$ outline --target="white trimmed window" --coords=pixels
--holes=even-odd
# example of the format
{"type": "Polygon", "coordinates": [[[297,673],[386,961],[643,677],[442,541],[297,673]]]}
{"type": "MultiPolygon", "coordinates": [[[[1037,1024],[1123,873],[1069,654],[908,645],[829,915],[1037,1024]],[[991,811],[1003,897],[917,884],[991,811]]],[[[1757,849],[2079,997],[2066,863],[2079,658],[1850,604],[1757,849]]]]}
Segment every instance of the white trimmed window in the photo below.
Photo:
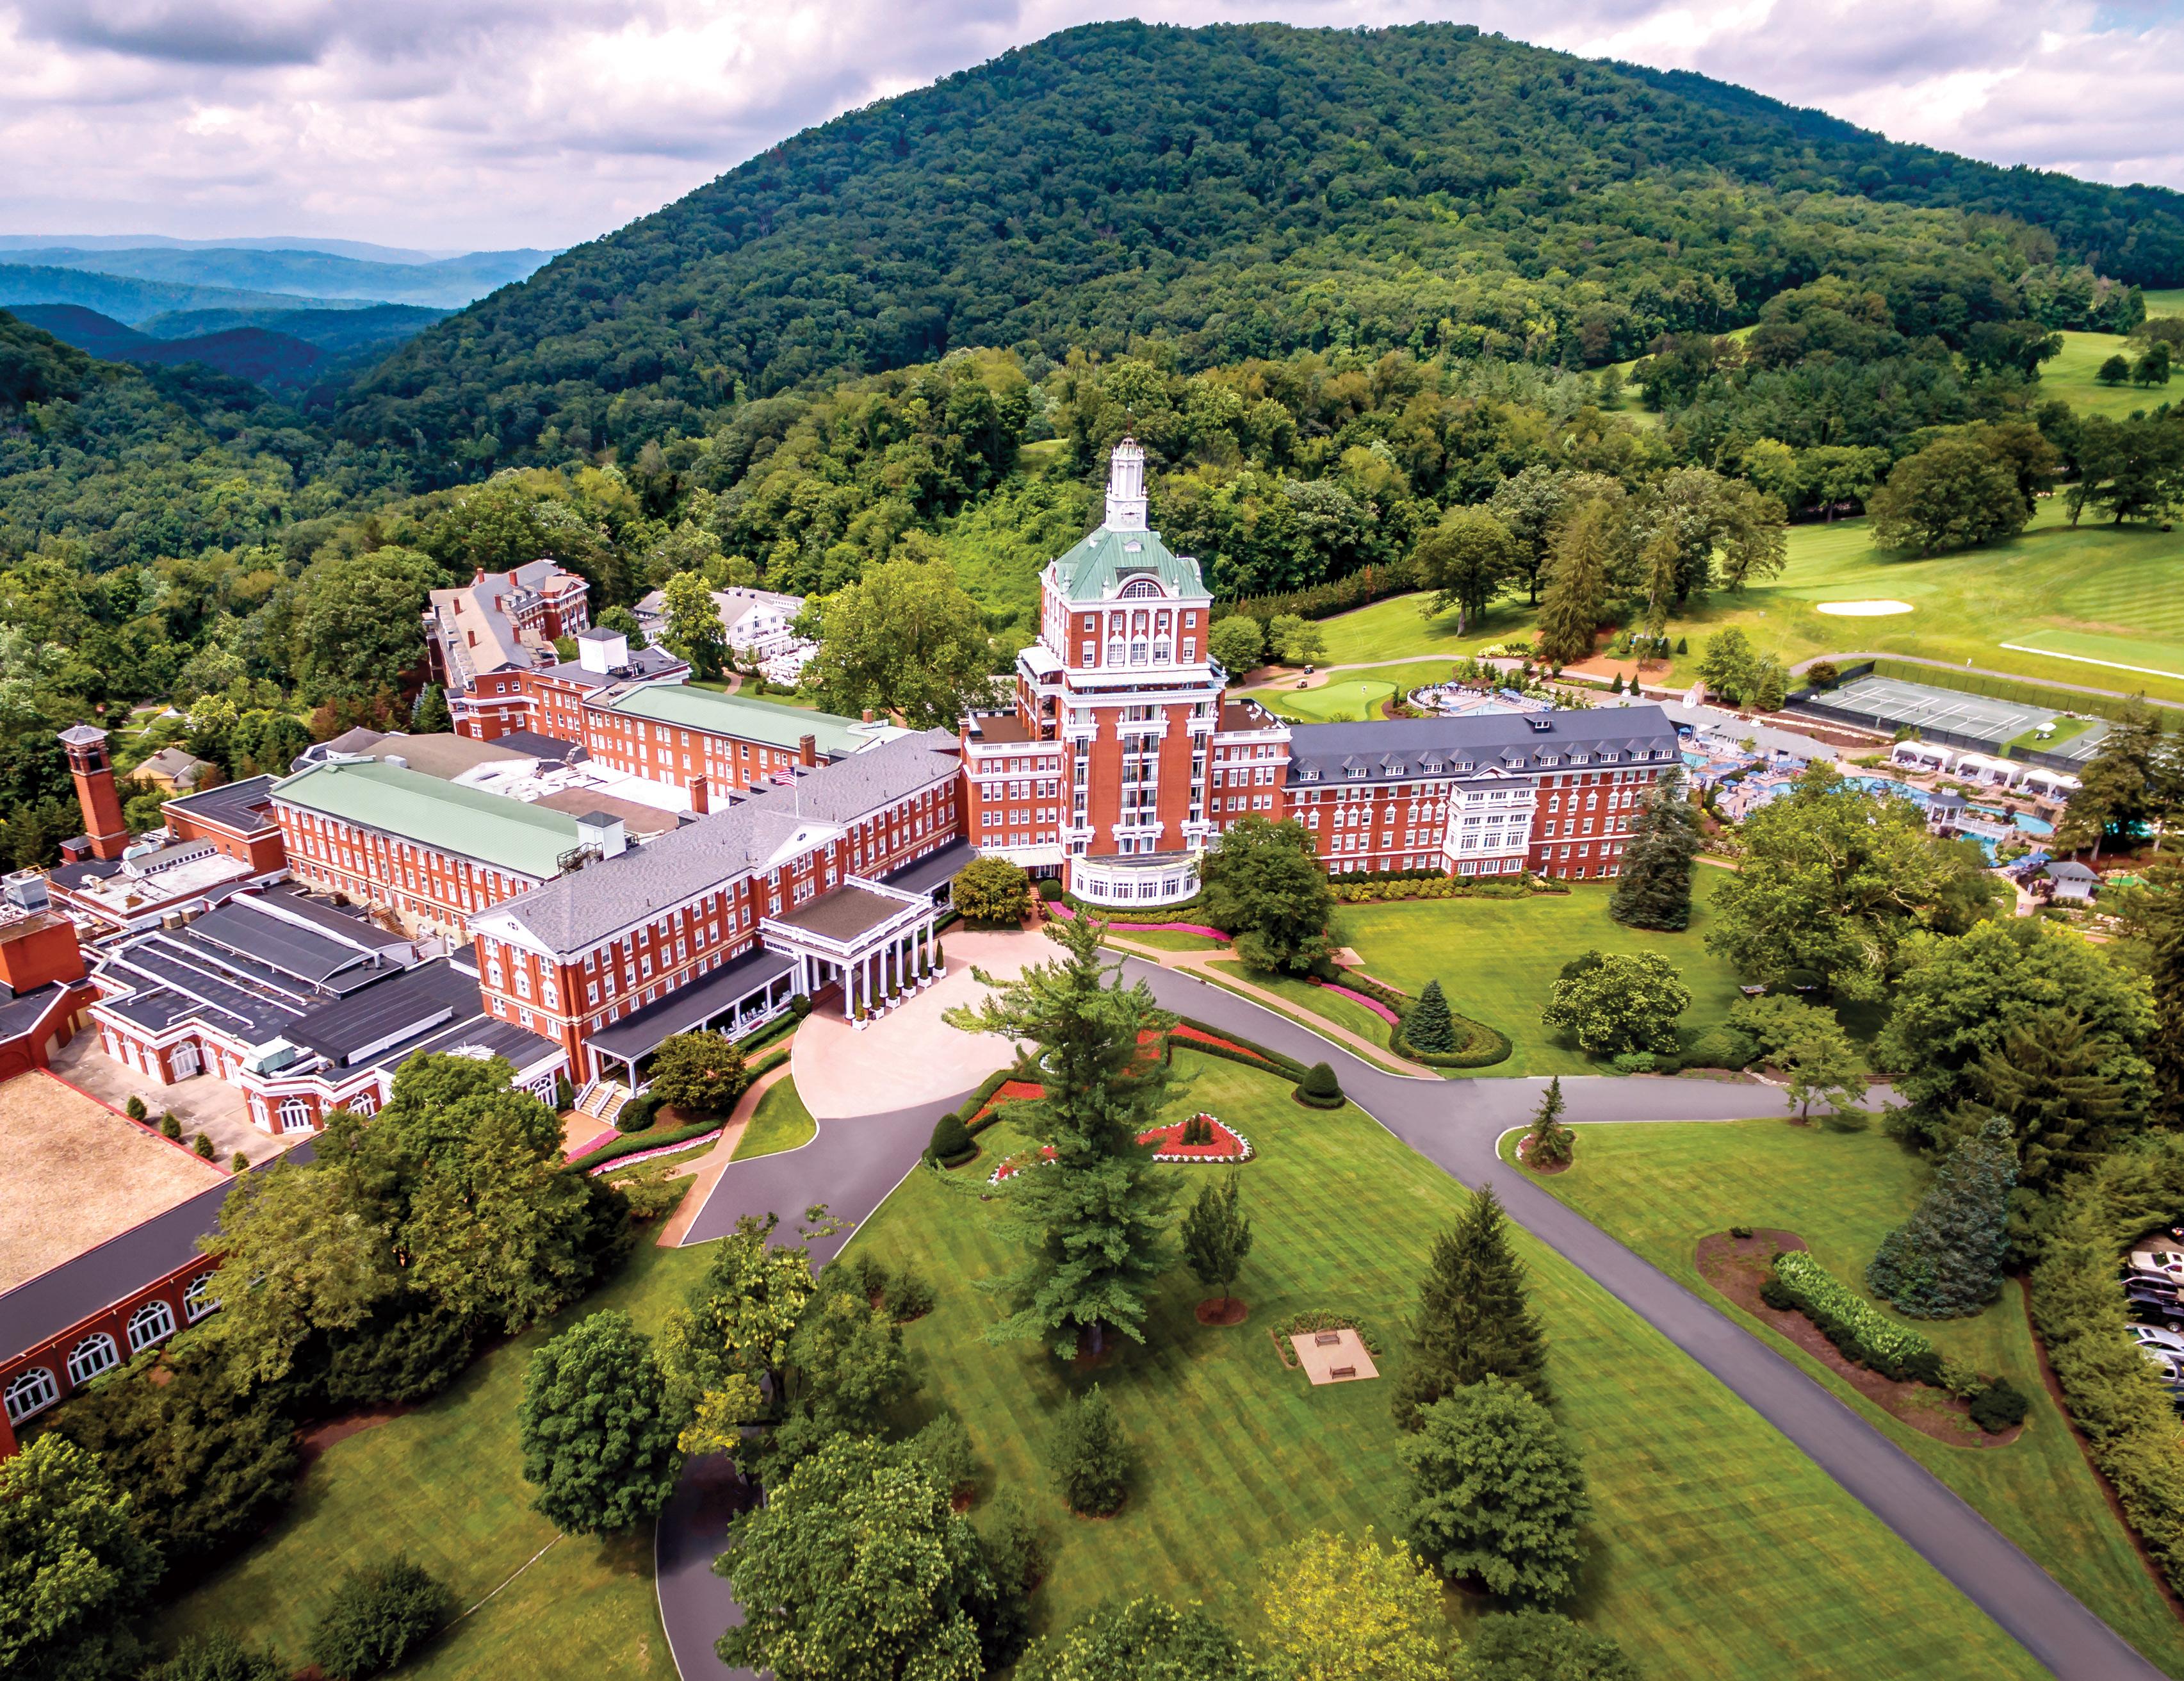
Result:
{"type": "Polygon", "coordinates": [[[309,1131],[312,1122],[311,1109],[308,1103],[298,1097],[291,1097],[282,1101],[278,1110],[281,1131],[285,1133],[309,1131]]]}
{"type": "Polygon", "coordinates": [[[138,1353],[173,1334],[176,1326],[173,1310],[164,1299],[155,1298],[144,1302],[127,1321],[126,1332],[131,1354],[138,1353]]]}
{"type": "Polygon", "coordinates": [[[4,1392],[5,1413],[11,1423],[20,1423],[54,1403],[58,1394],[58,1388],[51,1369],[42,1365],[26,1368],[8,1382],[4,1392]]]}
{"type": "Polygon", "coordinates": [[[185,1319],[193,1324],[220,1306],[220,1301],[209,1293],[214,1274],[209,1271],[192,1278],[184,1291],[183,1302],[185,1319]]]}
{"type": "Polygon", "coordinates": [[[101,1332],[92,1334],[78,1343],[67,1358],[67,1371],[72,1383],[81,1385],[120,1363],[118,1351],[111,1337],[101,1332]]]}

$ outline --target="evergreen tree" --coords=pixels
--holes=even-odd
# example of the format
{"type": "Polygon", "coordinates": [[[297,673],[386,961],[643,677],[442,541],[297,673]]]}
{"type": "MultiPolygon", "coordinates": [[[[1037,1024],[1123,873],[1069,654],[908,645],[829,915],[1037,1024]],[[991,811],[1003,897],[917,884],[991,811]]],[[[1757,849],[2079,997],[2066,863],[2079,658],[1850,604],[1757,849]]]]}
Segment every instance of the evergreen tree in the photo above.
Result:
{"type": "Polygon", "coordinates": [[[1573,1158],[1574,1133],[1559,1120],[1567,1107],[1557,1075],[1552,1077],[1550,1086],[1543,1094],[1527,1136],[1526,1161],[1535,1168],[1566,1164],[1573,1158]]]}
{"type": "Polygon", "coordinates": [[[2067,1174],[2091,1165],[2117,1136],[2143,1118],[2131,1094],[2106,1067],[2121,1048],[2114,1040],[2095,1034],[2075,1010],[2050,1008],[2011,1027],[2001,1044],[1985,1050],[1973,1070],[1972,1086],[1984,1107],[2007,1122],[2019,1156],[2015,1184],[2023,1191],[2039,1192],[2052,1188],[2067,1174]]]}
{"type": "Polygon", "coordinates": [[[1057,1486],[1072,1512],[1102,1516],[1117,1510],[1124,1499],[1134,1458],[1114,1406],[1096,1382],[1081,1398],[1066,1406],[1050,1456],[1057,1486]]]}
{"type": "Polygon", "coordinates": [[[1451,1013],[1438,979],[1429,980],[1416,1003],[1402,1022],[1403,1036],[1415,1050],[1431,1054],[1450,1054],[1457,1049],[1456,1033],[1451,1013]]]}
{"type": "Polygon", "coordinates": [[[2154,815],[2161,779],[2162,740],[2155,714],[2140,701],[2127,704],[2090,761],[2079,772],[2081,787],[2072,794],[2053,840],[2058,850],[2090,849],[2097,862],[2104,842],[2111,838],[2129,840],[2139,825],[2154,815]]]}
{"type": "Polygon", "coordinates": [[[413,727],[420,734],[448,733],[454,728],[451,715],[446,702],[443,686],[429,683],[420,693],[413,714],[413,727]]]}
{"type": "Polygon", "coordinates": [[[1410,1330],[1408,1357],[1396,1381],[1392,1401],[1395,1420],[1405,1429],[1416,1429],[1422,1410],[1455,1390],[1493,1374],[1522,1385],[1543,1401],[1550,1399],[1544,1326],[1529,1302],[1525,1269],[1510,1248],[1502,1207],[1490,1185],[1479,1192],[1452,1228],[1436,1238],[1410,1330]]]}
{"type": "Polygon", "coordinates": [[[1557,667],[1582,659],[1591,654],[1595,634],[1606,607],[1619,535],[1618,511],[1604,498],[1585,501],[1571,513],[1557,533],[1539,617],[1538,645],[1541,659],[1557,667]]]}
{"type": "Polygon", "coordinates": [[[2184,1127],[2184,882],[2171,880],[2165,891],[2153,896],[2148,913],[2154,1023],[2145,1049],[2153,1075],[2155,1118],[2164,1127],[2184,1127]]]}
{"type": "Polygon", "coordinates": [[[2007,1251],[2007,1206],[2017,1173],[2008,1122],[1997,1116],[1989,1120],[1976,1136],[1964,1140],[1944,1161],[1933,1184],[1906,1222],[1886,1235],[1867,1270],[1868,1286],[1906,1314],[1917,1318],[1940,1318],[1976,1313],[1995,1297],[2007,1251]]]}
{"type": "Polygon", "coordinates": [[[1561,1598],[1573,1590],[1585,1554],[1579,1534],[1591,1511],[1578,1456],[1544,1405],[1518,1387],[1492,1376],[1459,1388],[1423,1410],[1419,1432],[1397,1449],[1411,1484],[1404,1535],[1418,1552],[1453,1578],[1477,1579],[1502,1598],[1524,1603],[1561,1598]]]}
{"type": "Polygon", "coordinates": [[[1179,1229],[1184,1261],[1202,1286],[1221,1287],[1223,1310],[1229,1302],[1228,1291],[1253,1243],[1251,1220],[1240,1208],[1241,1172],[1232,1170],[1221,1180],[1206,1185],[1193,1207],[1184,1215],[1179,1229]]]}
{"type": "Polygon", "coordinates": [[[1646,796],[1621,859],[1618,883],[1609,907],[1611,916],[1625,925],[1665,930],[1683,930],[1690,925],[1693,863],[1702,845],[1698,813],[1689,799],[1680,764],[1655,785],[1646,796]]]}
{"type": "Polygon", "coordinates": [[[1171,1258],[1165,1232],[1174,1181],[1156,1170],[1137,1138],[1156,1124],[1170,1071],[1167,1060],[1148,1049],[1174,1025],[1144,983],[1122,985],[1119,965],[1102,962],[1100,925],[1080,918],[1047,924],[1047,935],[1066,954],[1006,980],[973,970],[991,991],[976,1009],[955,1008],[945,1019],[962,1030],[990,1032],[1035,1044],[1045,1095],[1016,1112],[1037,1143],[1054,1151],[1048,1165],[1009,1181],[1006,1227],[1028,1247],[1025,1262],[1002,1286],[1015,1304],[1011,1315],[988,1332],[994,1341],[1043,1336],[1058,1358],[1072,1358],[1084,1337],[1098,1349],[1111,1328],[1142,1343],[1147,1299],[1171,1258]]]}

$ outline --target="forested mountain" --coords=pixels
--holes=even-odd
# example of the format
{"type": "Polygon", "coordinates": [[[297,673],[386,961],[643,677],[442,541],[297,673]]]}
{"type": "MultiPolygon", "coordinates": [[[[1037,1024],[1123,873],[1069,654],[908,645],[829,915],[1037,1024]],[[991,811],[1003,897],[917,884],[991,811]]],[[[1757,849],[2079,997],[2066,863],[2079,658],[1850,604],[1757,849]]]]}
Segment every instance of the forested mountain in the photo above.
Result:
{"type": "Polygon", "coordinates": [[[311,249],[231,246],[55,247],[12,247],[7,260],[15,265],[89,271],[142,280],[315,299],[405,303],[430,307],[454,308],[533,272],[551,254],[532,249],[474,253],[420,262],[375,261],[311,249]]]}
{"type": "Polygon", "coordinates": [[[0,306],[70,304],[96,310],[134,327],[164,311],[207,309],[276,310],[336,307],[303,296],[113,275],[78,269],[0,262],[0,306]]]}
{"type": "Polygon", "coordinates": [[[1711,332],[1749,322],[1774,293],[1832,272],[1884,293],[1906,333],[1950,335],[2020,311],[2011,282],[2059,256],[2131,284],[2184,280],[2184,197],[2159,189],[2120,191],[1910,147],[1708,80],[1591,62],[1445,25],[1342,33],[1258,25],[1186,31],[1119,22],[1075,29],[812,130],[421,335],[347,395],[339,423],[350,438],[398,441],[437,478],[699,431],[733,399],[923,360],[960,344],[1118,352],[1147,335],[1167,339],[1185,367],[1311,349],[1388,349],[1586,366],[1635,356],[1665,332],[1711,332]]]}

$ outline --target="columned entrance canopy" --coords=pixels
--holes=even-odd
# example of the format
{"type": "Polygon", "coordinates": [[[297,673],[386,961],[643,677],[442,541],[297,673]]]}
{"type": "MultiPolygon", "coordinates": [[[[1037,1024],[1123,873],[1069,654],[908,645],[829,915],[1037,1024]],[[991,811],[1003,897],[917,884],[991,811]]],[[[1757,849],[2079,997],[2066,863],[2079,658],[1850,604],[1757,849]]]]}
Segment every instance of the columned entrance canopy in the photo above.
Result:
{"type": "Polygon", "coordinates": [[[782,915],[765,918],[760,930],[767,947],[791,958],[796,965],[797,990],[811,995],[838,980],[844,985],[844,1013],[854,1020],[914,989],[933,967],[935,908],[927,895],[908,892],[865,878],[851,877],[842,885],[782,915]]]}
{"type": "Polygon", "coordinates": [[[673,1034],[716,1030],[736,1037],[787,1008],[794,990],[793,961],[775,952],[755,948],[730,961],[719,969],[675,991],[588,1037],[594,1075],[604,1078],[621,1073],[632,1089],[638,1088],[637,1064],[673,1034]]]}

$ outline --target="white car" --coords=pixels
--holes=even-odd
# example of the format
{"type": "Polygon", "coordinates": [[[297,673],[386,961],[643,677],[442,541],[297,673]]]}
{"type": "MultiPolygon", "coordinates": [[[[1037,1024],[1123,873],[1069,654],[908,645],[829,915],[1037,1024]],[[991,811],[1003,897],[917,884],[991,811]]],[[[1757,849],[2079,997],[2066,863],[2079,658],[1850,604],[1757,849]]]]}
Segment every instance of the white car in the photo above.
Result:
{"type": "Polygon", "coordinates": [[[2166,1278],[2172,1281],[2184,1282],[2184,1253],[2162,1250],[2133,1252],[2129,1258],[2131,1270],[2151,1276],[2166,1278]]]}
{"type": "Polygon", "coordinates": [[[2126,1328],[2132,1341],[2142,1349],[2157,1350],[2180,1362],[2184,1362],[2184,1335],[2165,1328],[2134,1324],[2126,1328]]]}
{"type": "Polygon", "coordinates": [[[2179,1356],[2171,1351],[2141,1343],[2139,1347],[2140,1352],[2154,1368],[2164,1382],[2173,1386],[2184,1382],[2184,1356],[2179,1356]]]}

